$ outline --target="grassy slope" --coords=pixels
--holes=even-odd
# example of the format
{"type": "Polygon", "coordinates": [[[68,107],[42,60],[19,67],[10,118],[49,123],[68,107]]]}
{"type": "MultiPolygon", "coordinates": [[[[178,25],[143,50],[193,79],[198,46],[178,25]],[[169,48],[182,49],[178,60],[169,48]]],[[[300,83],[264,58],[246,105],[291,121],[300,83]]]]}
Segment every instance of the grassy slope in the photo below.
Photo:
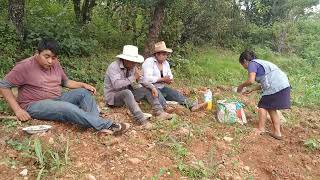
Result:
{"type": "MultiPolygon", "coordinates": [[[[244,81],[247,75],[246,71],[241,66],[238,62],[238,57],[239,55],[233,52],[220,49],[211,48],[209,49],[194,50],[186,59],[177,58],[179,57],[173,55],[172,60],[176,66],[174,69],[174,75],[176,79],[176,85],[182,87],[192,87],[207,86],[226,85],[235,86],[244,81]]],[[[320,69],[315,66],[310,65],[301,59],[293,56],[288,57],[275,55],[272,53],[261,50],[258,50],[258,55],[263,59],[269,60],[275,63],[288,74],[292,87],[292,96],[294,105],[311,107],[320,105],[320,69]]],[[[98,95],[103,95],[103,80],[105,71],[108,64],[114,60],[118,52],[108,50],[108,51],[98,53],[96,56],[87,58],[61,58],[61,61],[70,79],[86,82],[95,85],[98,90],[98,95]]],[[[9,110],[4,102],[0,100],[0,111],[7,111],[9,110]]]]}
{"type": "MultiPolygon", "coordinates": [[[[190,56],[189,60],[179,66],[175,72],[176,77],[180,80],[180,85],[194,86],[223,85],[230,85],[235,86],[237,85],[246,79],[247,73],[238,62],[239,55],[229,51],[212,49],[208,50],[202,50],[197,52],[190,56]]],[[[297,57],[293,56],[285,57],[287,56],[280,56],[260,50],[258,53],[258,57],[271,61],[278,65],[281,69],[287,73],[292,87],[292,96],[294,105],[303,106],[316,106],[320,105],[320,70],[316,66],[312,66],[305,61],[297,57]]]]}

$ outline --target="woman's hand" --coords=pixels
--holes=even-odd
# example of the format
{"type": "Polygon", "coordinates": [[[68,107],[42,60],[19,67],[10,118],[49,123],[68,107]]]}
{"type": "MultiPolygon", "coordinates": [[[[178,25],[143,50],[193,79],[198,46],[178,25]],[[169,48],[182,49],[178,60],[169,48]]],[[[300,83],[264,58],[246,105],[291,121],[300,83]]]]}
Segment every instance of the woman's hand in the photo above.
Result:
{"type": "Polygon", "coordinates": [[[239,85],[237,89],[237,93],[242,93],[244,87],[241,85],[239,85]]]}
{"type": "Polygon", "coordinates": [[[247,95],[253,92],[255,90],[251,89],[250,90],[246,90],[242,93],[247,95]]]}

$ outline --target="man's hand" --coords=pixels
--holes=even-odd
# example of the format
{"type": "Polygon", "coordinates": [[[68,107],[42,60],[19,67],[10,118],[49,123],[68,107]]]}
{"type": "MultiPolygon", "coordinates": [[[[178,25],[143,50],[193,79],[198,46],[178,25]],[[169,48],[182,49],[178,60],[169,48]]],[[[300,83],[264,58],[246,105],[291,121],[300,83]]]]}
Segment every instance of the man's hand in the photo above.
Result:
{"type": "Polygon", "coordinates": [[[28,112],[22,109],[18,109],[15,113],[15,114],[18,119],[18,120],[23,121],[27,121],[27,120],[31,119],[31,117],[28,112]]]}
{"type": "Polygon", "coordinates": [[[135,71],[134,74],[136,81],[139,81],[141,79],[142,75],[141,70],[139,68],[135,67],[135,71]]]}
{"type": "Polygon", "coordinates": [[[84,88],[90,91],[95,95],[96,93],[96,88],[88,84],[84,83],[83,84],[83,88],[84,88]]]}
{"type": "Polygon", "coordinates": [[[171,84],[173,82],[173,78],[172,80],[169,76],[166,76],[163,78],[163,82],[167,84],[171,84]]]}
{"type": "Polygon", "coordinates": [[[157,88],[152,88],[151,92],[152,90],[152,96],[154,97],[158,97],[158,92],[157,88]]]}

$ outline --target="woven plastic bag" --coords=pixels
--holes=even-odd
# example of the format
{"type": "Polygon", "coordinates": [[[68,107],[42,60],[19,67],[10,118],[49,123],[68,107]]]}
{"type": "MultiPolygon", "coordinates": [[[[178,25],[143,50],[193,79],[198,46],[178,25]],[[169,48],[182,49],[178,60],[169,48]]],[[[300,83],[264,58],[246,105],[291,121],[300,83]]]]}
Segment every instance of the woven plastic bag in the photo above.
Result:
{"type": "Polygon", "coordinates": [[[218,100],[217,103],[217,117],[219,122],[224,123],[239,123],[242,125],[246,124],[247,122],[244,110],[243,111],[244,104],[235,100],[218,100]]]}

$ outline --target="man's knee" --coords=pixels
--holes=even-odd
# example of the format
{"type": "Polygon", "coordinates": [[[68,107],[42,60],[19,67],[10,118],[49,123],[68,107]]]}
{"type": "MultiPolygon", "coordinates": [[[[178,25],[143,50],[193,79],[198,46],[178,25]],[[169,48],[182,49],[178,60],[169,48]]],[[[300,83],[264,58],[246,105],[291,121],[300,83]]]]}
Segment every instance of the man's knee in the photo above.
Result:
{"type": "Polygon", "coordinates": [[[91,96],[91,95],[90,91],[84,88],[79,88],[75,90],[73,90],[82,95],[86,95],[84,96],[89,95],[91,96]]]}
{"type": "Polygon", "coordinates": [[[142,86],[139,90],[139,93],[147,95],[147,94],[151,94],[151,90],[147,88],[143,87],[142,86]]]}
{"type": "Polygon", "coordinates": [[[134,96],[131,90],[127,89],[121,91],[121,96],[125,99],[134,99],[134,96]]]}

